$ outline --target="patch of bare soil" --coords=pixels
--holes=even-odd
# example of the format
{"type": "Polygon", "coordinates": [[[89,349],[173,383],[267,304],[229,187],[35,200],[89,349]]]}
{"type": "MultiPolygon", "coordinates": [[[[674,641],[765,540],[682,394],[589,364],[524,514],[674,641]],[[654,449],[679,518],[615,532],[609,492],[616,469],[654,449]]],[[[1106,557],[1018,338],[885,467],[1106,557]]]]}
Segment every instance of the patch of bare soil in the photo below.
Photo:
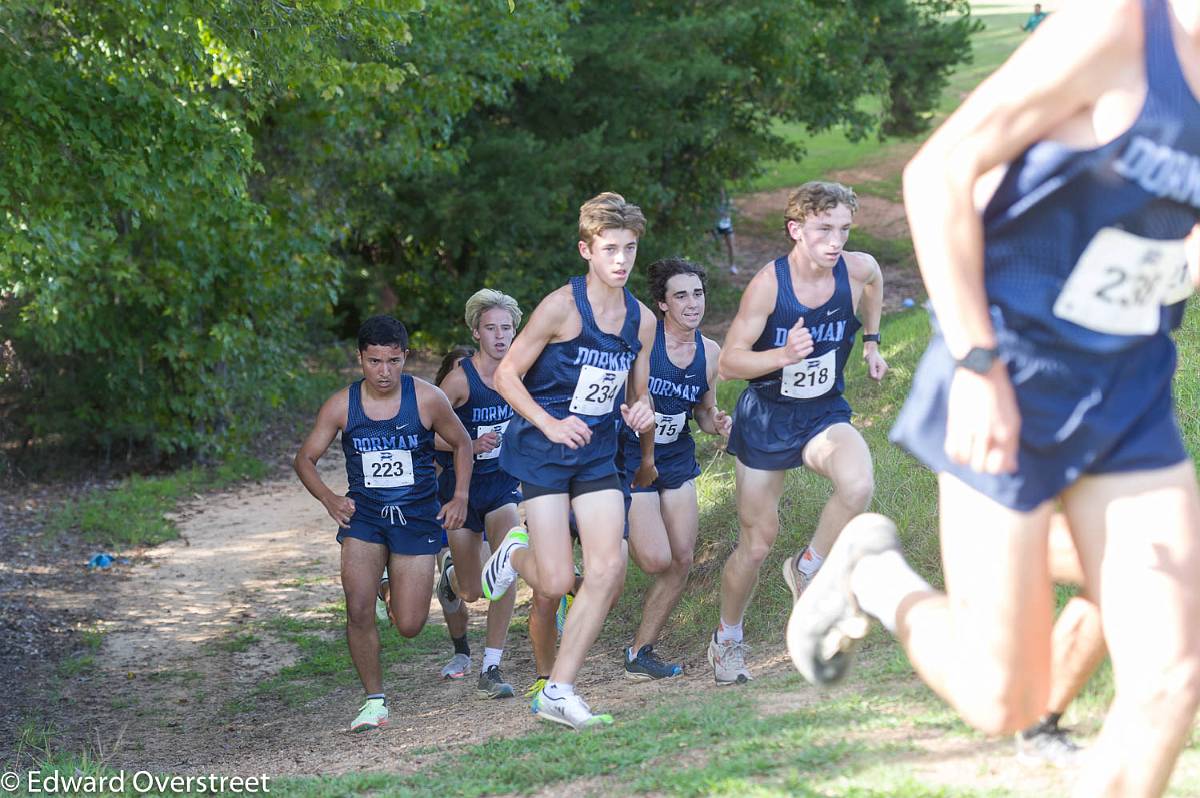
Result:
{"type": "MultiPolygon", "coordinates": [[[[783,216],[792,188],[756,192],[740,196],[735,200],[738,222],[736,230],[738,274],[732,277],[736,284],[745,285],[759,270],[789,250],[790,243],[783,231],[783,216]]],[[[893,240],[907,238],[909,233],[903,204],[870,194],[859,194],[859,210],[855,216],[855,227],[877,238],[893,240]]],[[[911,258],[896,260],[879,253],[872,253],[879,261],[884,277],[884,313],[893,312],[904,307],[905,299],[919,305],[925,299],[925,291],[915,264],[911,258]]],[[[891,169],[900,169],[906,157],[902,159],[894,157],[870,166],[834,173],[830,177],[852,186],[884,179],[891,169]]],[[[720,341],[728,327],[728,320],[705,321],[705,332],[720,341]]],[[[852,232],[849,247],[855,250],[852,232]]]]}
{"type": "MultiPolygon", "coordinates": [[[[202,498],[183,511],[178,521],[183,538],[148,551],[118,577],[86,587],[105,637],[91,673],[61,680],[61,698],[47,719],[63,730],[59,745],[69,750],[103,747],[110,766],[178,773],[333,774],[369,770],[406,771],[418,768],[442,751],[492,738],[526,733],[535,725],[522,699],[487,701],[476,697],[473,677],[457,683],[440,681],[439,670],[451,653],[448,639],[444,651],[401,664],[384,662],[391,715],[387,730],[355,736],[345,730],[362,697],[352,672],[338,689],[296,708],[269,696],[254,696],[254,687],[296,660],[295,648],[265,631],[273,618],[304,618],[342,598],[332,521],[294,479],[280,479],[202,498]],[[231,651],[228,643],[247,633],[257,638],[244,650],[231,651]]],[[[700,650],[682,658],[689,673],[671,684],[629,685],[616,646],[595,646],[579,678],[579,688],[594,706],[619,715],[680,692],[716,690],[700,650]]],[[[535,676],[529,644],[521,632],[510,633],[504,668],[518,689],[525,689],[535,676]]],[[[344,469],[335,449],[322,463],[323,476],[334,489],[344,483],[344,469]]],[[[760,673],[782,672],[787,665],[781,651],[769,651],[755,662],[760,673]]],[[[471,623],[481,637],[487,602],[471,605],[471,623]]],[[[51,597],[58,608],[75,599],[70,588],[51,597]]],[[[442,624],[437,601],[431,603],[430,624],[442,624]]],[[[518,615],[528,600],[527,588],[519,594],[518,615]]]]}

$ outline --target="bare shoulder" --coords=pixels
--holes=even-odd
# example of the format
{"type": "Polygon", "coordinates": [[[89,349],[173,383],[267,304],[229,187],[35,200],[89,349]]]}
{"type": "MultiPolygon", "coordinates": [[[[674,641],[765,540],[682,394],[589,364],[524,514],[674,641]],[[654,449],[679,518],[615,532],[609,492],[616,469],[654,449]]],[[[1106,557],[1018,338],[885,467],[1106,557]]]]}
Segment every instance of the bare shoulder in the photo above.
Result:
{"type": "Polygon", "coordinates": [[[453,402],[456,397],[460,396],[469,391],[469,384],[460,359],[451,369],[442,380],[438,386],[443,392],[453,402]]]}
{"type": "Polygon", "coordinates": [[[706,358],[710,363],[715,361],[716,357],[720,354],[721,346],[715,340],[703,335],[701,335],[706,358]]]}
{"type": "Polygon", "coordinates": [[[545,296],[535,309],[534,313],[542,315],[545,319],[562,321],[569,317],[571,313],[578,313],[571,286],[567,284],[559,287],[545,296]]]}
{"type": "Polygon", "coordinates": [[[657,325],[657,317],[649,307],[639,300],[636,301],[639,309],[639,335],[644,335],[648,332],[652,335],[655,333],[657,325]]]}
{"type": "Polygon", "coordinates": [[[522,331],[525,334],[550,339],[565,325],[578,315],[571,286],[567,284],[556,289],[543,298],[530,316],[522,331]]]}
{"type": "Polygon", "coordinates": [[[349,385],[333,393],[323,404],[318,413],[318,425],[325,424],[332,424],[341,430],[345,427],[348,419],[349,393],[349,385]]]}
{"type": "MultiPolygon", "coordinates": [[[[419,404],[425,405],[427,403],[440,403],[448,401],[446,395],[441,388],[424,379],[411,374],[413,380],[415,393],[419,404]]],[[[458,367],[460,371],[462,367],[458,367]]]]}
{"type": "Polygon", "coordinates": [[[852,280],[862,283],[871,283],[880,273],[880,268],[876,259],[867,252],[844,252],[843,257],[846,264],[848,273],[852,280]]]}
{"type": "Polygon", "coordinates": [[[743,295],[739,312],[745,308],[773,307],[775,302],[778,289],[778,284],[775,273],[774,261],[770,261],[759,270],[747,285],[743,295]]]}

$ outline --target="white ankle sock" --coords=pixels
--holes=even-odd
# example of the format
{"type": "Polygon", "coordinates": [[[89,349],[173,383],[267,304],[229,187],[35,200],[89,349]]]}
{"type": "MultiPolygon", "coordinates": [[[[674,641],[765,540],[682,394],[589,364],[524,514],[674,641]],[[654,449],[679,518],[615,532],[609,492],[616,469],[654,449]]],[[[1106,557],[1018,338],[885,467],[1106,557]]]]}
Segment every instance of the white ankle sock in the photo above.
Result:
{"type": "Polygon", "coordinates": [[[865,557],[856,564],[850,576],[850,587],[862,610],[880,621],[889,632],[895,635],[897,620],[896,615],[901,602],[912,593],[932,591],[931,586],[909,566],[899,551],[891,550],[865,557]]]}
{"type": "Polygon", "coordinates": [[[570,684],[548,681],[543,689],[543,694],[548,698],[552,700],[564,698],[574,694],[574,685],[570,684]]]}
{"type": "Polygon", "coordinates": [[[797,570],[806,576],[811,577],[817,572],[824,560],[822,556],[817,554],[809,545],[796,561],[797,570]]]}
{"type": "Polygon", "coordinates": [[[485,673],[491,666],[499,666],[503,652],[503,648],[491,648],[485,647],[481,673],[485,673]]]}
{"type": "Polygon", "coordinates": [[[732,624],[728,624],[722,619],[716,632],[716,638],[718,643],[736,642],[741,642],[743,638],[743,630],[742,623],[732,624]]]}

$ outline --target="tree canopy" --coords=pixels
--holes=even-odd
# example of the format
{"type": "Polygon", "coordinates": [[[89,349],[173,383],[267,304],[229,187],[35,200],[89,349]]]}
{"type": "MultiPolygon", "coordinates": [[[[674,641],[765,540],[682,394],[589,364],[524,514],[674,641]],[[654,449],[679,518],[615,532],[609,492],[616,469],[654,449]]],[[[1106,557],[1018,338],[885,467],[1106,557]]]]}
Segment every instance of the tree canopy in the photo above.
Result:
{"type": "Polygon", "coordinates": [[[573,246],[577,206],[600,190],[616,190],[644,207],[650,222],[642,257],[688,251],[709,226],[721,186],[753,174],[764,160],[800,154],[772,131],[779,120],[803,123],[813,132],[843,125],[852,135],[913,133],[924,128],[950,68],[967,56],[971,20],[960,0],[761,0],[755,3],[649,0],[488,0],[472,3],[408,0],[11,0],[0,7],[0,308],[0,410],[10,438],[67,440],[96,447],[123,441],[160,452],[209,453],[254,432],[264,413],[284,402],[312,337],[351,326],[366,312],[391,309],[427,343],[451,337],[467,294],[486,283],[529,303],[582,267],[573,246]],[[879,98],[877,114],[862,110],[868,96],[879,98]]]}

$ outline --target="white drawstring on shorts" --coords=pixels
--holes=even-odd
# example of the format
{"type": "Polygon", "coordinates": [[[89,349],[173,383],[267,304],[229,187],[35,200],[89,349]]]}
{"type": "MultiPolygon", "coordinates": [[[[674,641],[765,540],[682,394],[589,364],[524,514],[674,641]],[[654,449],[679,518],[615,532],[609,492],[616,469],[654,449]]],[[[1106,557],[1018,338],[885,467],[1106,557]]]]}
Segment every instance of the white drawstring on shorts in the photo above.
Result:
{"type": "Polygon", "coordinates": [[[395,516],[399,515],[399,521],[402,526],[407,524],[401,507],[397,505],[388,505],[381,508],[380,517],[387,517],[390,524],[395,524],[396,520],[395,516]]]}

